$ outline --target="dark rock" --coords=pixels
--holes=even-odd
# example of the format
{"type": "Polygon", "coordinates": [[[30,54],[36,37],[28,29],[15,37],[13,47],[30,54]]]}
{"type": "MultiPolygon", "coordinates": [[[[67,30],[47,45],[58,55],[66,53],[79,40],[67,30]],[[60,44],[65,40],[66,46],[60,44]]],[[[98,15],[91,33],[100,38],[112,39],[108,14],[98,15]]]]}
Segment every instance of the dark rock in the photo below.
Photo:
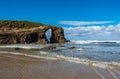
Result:
{"type": "Polygon", "coordinates": [[[20,50],[22,48],[15,48],[15,50],[20,50]]]}
{"type": "Polygon", "coordinates": [[[30,31],[32,32],[26,31],[22,32],[21,30],[21,32],[13,33],[4,33],[0,34],[0,44],[13,44],[22,43],[20,44],[29,43],[27,44],[32,43],[48,43],[48,42],[44,34],[44,31],[42,34],[41,31],[30,31]]]}
{"type": "Polygon", "coordinates": [[[41,50],[52,50],[57,48],[54,46],[47,46],[40,49],[41,50]]]}
{"type": "Polygon", "coordinates": [[[66,40],[66,42],[72,42],[70,40],[66,40]]]}
{"type": "Polygon", "coordinates": [[[76,49],[76,47],[74,46],[70,47],[68,48],[70,49],[76,49]]]}

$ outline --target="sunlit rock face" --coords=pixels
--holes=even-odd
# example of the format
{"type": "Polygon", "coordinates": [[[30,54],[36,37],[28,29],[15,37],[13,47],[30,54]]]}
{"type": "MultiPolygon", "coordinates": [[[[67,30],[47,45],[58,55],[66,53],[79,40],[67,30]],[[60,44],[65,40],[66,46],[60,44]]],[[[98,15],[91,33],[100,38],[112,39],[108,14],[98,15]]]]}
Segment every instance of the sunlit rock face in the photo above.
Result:
{"type": "Polygon", "coordinates": [[[66,40],[64,36],[64,32],[62,28],[54,27],[50,28],[52,29],[52,37],[51,35],[50,42],[53,43],[62,43],[66,42],[66,40]]]}
{"type": "Polygon", "coordinates": [[[10,25],[8,26],[7,24],[7,27],[0,26],[0,44],[23,44],[28,43],[26,44],[33,43],[38,43],[42,44],[47,43],[62,43],[66,42],[66,40],[64,36],[64,32],[62,28],[58,27],[49,26],[45,25],[47,26],[44,25],[44,26],[41,25],[36,27],[28,28],[27,26],[27,30],[25,27],[24,29],[23,26],[21,26],[26,24],[22,23],[22,24],[18,22],[19,23],[19,27],[22,27],[22,28],[19,28],[15,26],[12,26],[15,24],[12,24],[12,25],[8,23],[10,25]],[[46,33],[49,29],[51,32],[50,31],[50,35],[51,36],[47,37],[46,33]]]}

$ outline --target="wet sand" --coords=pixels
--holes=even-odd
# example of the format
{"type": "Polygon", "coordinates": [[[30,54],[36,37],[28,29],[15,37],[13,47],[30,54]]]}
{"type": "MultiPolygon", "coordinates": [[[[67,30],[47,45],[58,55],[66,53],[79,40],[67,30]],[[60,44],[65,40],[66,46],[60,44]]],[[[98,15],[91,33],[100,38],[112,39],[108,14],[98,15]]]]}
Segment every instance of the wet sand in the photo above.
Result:
{"type": "Polygon", "coordinates": [[[96,67],[86,65],[63,61],[64,60],[52,60],[39,58],[35,58],[22,55],[15,55],[6,53],[2,53],[2,51],[0,51],[0,79],[120,79],[120,71],[118,70],[108,69],[104,69],[96,67]]]}

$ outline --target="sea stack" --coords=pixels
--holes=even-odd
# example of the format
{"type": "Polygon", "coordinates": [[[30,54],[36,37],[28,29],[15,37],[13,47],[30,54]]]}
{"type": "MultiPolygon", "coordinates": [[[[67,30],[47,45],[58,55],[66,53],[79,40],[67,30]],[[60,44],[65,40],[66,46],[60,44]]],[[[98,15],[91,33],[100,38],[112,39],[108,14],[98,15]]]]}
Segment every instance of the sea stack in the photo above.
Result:
{"type": "Polygon", "coordinates": [[[38,23],[31,22],[25,21],[15,21],[1,20],[0,23],[0,44],[24,44],[37,43],[41,44],[50,43],[63,43],[67,42],[67,41],[64,36],[64,32],[63,28],[54,26],[46,25],[38,23]],[[46,34],[45,34],[47,30],[49,30],[50,28],[52,32],[51,36],[52,35],[50,39],[50,41],[48,41],[47,37],[46,39],[46,34]]]}

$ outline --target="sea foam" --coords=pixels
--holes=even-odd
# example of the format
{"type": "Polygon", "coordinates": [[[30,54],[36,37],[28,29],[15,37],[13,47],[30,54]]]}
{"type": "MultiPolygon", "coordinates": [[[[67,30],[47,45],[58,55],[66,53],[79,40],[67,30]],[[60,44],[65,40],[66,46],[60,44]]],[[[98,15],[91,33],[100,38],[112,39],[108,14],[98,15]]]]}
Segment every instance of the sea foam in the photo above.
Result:
{"type": "Polygon", "coordinates": [[[95,43],[93,44],[106,43],[120,43],[120,41],[118,40],[102,40],[104,41],[100,40],[102,41],[98,40],[72,40],[70,41],[76,44],[88,44],[95,43]]]}

